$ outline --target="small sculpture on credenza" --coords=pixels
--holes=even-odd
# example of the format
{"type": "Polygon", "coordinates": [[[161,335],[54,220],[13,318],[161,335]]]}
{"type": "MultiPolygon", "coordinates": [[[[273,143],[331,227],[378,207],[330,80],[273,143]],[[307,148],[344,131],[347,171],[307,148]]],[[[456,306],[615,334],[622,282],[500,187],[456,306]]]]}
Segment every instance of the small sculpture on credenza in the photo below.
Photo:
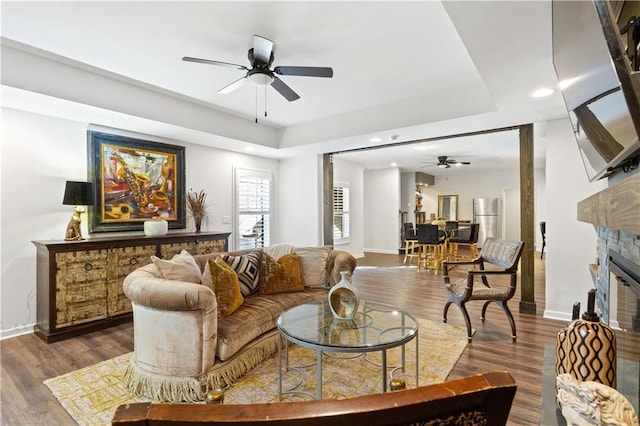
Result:
{"type": "Polygon", "coordinates": [[[88,182],[66,181],[65,191],[63,199],[63,205],[74,205],[74,212],[67,226],[65,233],[65,241],[78,241],[83,240],[81,229],[81,215],[85,212],[84,205],[93,205],[93,191],[92,184],[88,182]]]}
{"type": "Polygon", "coordinates": [[[84,208],[80,206],[76,206],[74,209],[74,212],[67,226],[65,234],[65,241],[78,241],[83,239],[81,232],[80,226],[81,222],[81,214],[85,212],[84,208]]]}

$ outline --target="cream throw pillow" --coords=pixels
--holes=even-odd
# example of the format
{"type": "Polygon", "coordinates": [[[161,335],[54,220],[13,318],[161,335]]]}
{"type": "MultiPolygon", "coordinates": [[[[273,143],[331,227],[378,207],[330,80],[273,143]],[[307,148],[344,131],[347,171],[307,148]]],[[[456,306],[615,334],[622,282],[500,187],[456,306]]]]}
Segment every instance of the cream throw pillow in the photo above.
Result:
{"type": "Polygon", "coordinates": [[[327,264],[331,250],[331,246],[324,246],[322,247],[296,247],[294,250],[298,257],[304,287],[309,288],[327,288],[329,279],[327,272],[327,264]]]}
{"type": "Polygon", "coordinates": [[[184,250],[182,252],[176,255],[170,260],[161,259],[155,256],[151,256],[152,261],[162,275],[164,279],[189,282],[198,284],[201,282],[202,274],[199,266],[197,262],[190,253],[184,250]]]}

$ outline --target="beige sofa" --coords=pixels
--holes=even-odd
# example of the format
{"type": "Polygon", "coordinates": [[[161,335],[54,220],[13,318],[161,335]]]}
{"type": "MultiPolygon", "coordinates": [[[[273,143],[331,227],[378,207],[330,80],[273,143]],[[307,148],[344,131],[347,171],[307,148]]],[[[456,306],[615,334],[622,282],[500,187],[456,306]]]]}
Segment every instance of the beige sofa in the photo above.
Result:
{"type": "MultiPolygon", "coordinates": [[[[134,395],[149,398],[154,401],[177,402],[192,402],[204,400],[211,389],[222,388],[233,382],[277,351],[277,318],[284,311],[299,304],[326,299],[328,287],[340,280],[340,271],[354,272],[356,261],[349,253],[325,247],[311,248],[296,248],[287,244],[263,249],[275,259],[284,253],[295,252],[298,259],[304,291],[264,294],[259,292],[246,296],[241,306],[227,317],[220,318],[215,294],[209,287],[191,282],[165,279],[159,269],[153,263],[140,268],[127,276],[124,282],[124,292],[132,302],[134,322],[134,352],[123,377],[124,383],[134,395]]],[[[208,261],[225,253],[193,256],[203,272],[208,261]]],[[[265,279],[261,265],[260,284],[265,279]]],[[[250,251],[228,253],[238,256],[250,251]]]]}

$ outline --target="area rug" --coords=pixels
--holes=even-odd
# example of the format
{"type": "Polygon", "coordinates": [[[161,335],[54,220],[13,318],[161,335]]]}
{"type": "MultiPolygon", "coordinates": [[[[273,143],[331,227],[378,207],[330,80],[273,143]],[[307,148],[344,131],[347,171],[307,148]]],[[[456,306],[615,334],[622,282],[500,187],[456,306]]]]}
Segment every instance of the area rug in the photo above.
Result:
{"type": "MultiPolygon", "coordinates": [[[[62,406],[79,425],[109,425],[117,407],[122,404],[147,401],[131,395],[121,383],[122,373],[130,357],[130,353],[54,378],[44,382],[62,406]]],[[[466,328],[419,318],[419,382],[421,386],[445,381],[467,344],[466,328]]],[[[348,354],[329,354],[323,358],[323,398],[341,398],[382,392],[382,377],[380,367],[380,353],[373,352],[363,356],[354,357],[348,354]]],[[[262,363],[240,379],[225,392],[225,404],[277,402],[278,394],[277,354],[262,363]]],[[[283,380],[285,389],[302,380],[296,390],[315,394],[316,382],[315,351],[295,345],[289,348],[289,364],[296,366],[309,365],[298,373],[294,371],[286,373],[283,380]]],[[[406,345],[406,368],[404,373],[398,370],[387,374],[404,379],[408,387],[415,387],[415,340],[406,345]]],[[[395,348],[387,351],[387,363],[389,367],[398,366],[401,358],[401,348],[395,348]]],[[[283,396],[283,401],[305,400],[309,398],[301,394],[283,396]]]]}

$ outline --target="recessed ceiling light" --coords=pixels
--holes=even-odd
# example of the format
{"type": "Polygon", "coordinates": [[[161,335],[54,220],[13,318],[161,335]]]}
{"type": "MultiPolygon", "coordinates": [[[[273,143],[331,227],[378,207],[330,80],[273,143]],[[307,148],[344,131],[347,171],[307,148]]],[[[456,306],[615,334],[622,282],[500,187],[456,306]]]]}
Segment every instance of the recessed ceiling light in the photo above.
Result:
{"type": "Polygon", "coordinates": [[[380,142],[383,140],[379,137],[372,137],[370,140],[370,142],[375,143],[380,142]]]}
{"type": "Polygon", "coordinates": [[[390,164],[391,167],[396,167],[397,165],[397,163],[393,162],[391,163],[390,164]]]}
{"type": "Polygon", "coordinates": [[[549,96],[550,95],[554,93],[554,90],[549,88],[544,88],[537,90],[531,94],[531,96],[536,98],[549,96]]]}
{"type": "Polygon", "coordinates": [[[247,152],[253,152],[254,150],[254,148],[250,146],[248,146],[244,148],[244,151],[247,152]]]}

